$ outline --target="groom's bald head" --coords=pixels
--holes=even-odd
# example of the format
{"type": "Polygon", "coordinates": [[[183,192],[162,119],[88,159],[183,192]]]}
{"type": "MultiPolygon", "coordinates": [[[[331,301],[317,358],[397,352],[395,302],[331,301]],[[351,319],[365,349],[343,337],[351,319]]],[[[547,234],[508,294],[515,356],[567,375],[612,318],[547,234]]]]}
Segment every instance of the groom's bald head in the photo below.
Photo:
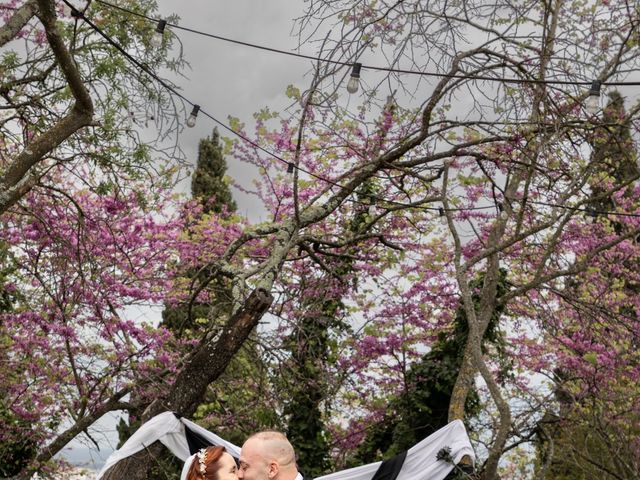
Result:
{"type": "Polygon", "coordinates": [[[263,431],[252,435],[245,442],[241,450],[239,476],[240,480],[294,480],[297,474],[294,449],[284,434],[276,431],[263,431]]]}
{"type": "Polygon", "coordinates": [[[247,439],[247,442],[251,441],[261,445],[266,456],[276,460],[282,465],[291,464],[295,462],[295,455],[293,447],[283,433],[276,431],[263,431],[254,434],[247,439]]]}

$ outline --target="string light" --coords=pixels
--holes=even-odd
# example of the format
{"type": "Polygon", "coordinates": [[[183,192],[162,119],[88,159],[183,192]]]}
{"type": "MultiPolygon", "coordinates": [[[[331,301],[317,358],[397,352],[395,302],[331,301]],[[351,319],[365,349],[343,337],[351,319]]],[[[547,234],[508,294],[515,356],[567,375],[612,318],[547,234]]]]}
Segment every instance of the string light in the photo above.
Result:
{"type": "Polygon", "coordinates": [[[200,105],[194,104],[191,112],[186,122],[186,125],[191,128],[193,128],[196,124],[197,116],[200,109],[200,105]]]}
{"type": "Polygon", "coordinates": [[[438,207],[438,211],[440,223],[444,225],[447,225],[448,222],[446,217],[444,208],[442,207],[438,207]]]}
{"type": "Polygon", "coordinates": [[[359,88],[360,78],[360,73],[362,64],[357,62],[353,64],[351,75],[346,88],[349,93],[353,94],[357,92],[359,88]]]}
{"type": "Polygon", "coordinates": [[[156,29],[150,41],[151,45],[156,48],[161,48],[164,36],[164,32],[167,22],[166,20],[159,20],[157,23],[156,29]]]}
{"type": "MultiPolygon", "coordinates": [[[[84,19],[88,25],[104,38],[128,60],[150,76],[167,90],[184,101],[193,105],[193,110],[187,122],[187,126],[194,126],[197,115],[200,110],[199,105],[194,104],[186,98],[178,91],[155,74],[149,67],[135,59],[127,51],[104,32],[81,12],[77,11],[77,16],[84,19]]],[[[258,149],[280,161],[329,185],[339,188],[345,188],[340,184],[297,166],[263,147],[203,110],[203,114],[222,127],[258,149]]],[[[530,203],[580,212],[586,212],[594,217],[598,214],[631,217],[640,217],[640,213],[596,211],[592,208],[582,208],[573,206],[554,204],[545,202],[529,200],[530,203]]],[[[408,205],[382,198],[372,197],[373,199],[390,205],[417,208],[428,211],[438,210],[440,217],[445,217],[446,222],[445,210],[441,207],[430,207],[414,205],[408,205]]],[[[476,211],[490,209],[494,206],[485,206],[454,208],[448,208],[447,211],[476,211]]],[[[452,165],[452,159],[444,159],[443,164],[446,169],[452,165]]],[[[353,199],[346,199],[353,203],[363,203],[353,199]]],[[[101,4],[105,2],[98,0],[101,4]]]]}
{"type": "Polygon", "coordinates": [[[509,219],[508,218],[508,214],[504,209],[504,208],[503,204],[499,202],[497,205],[498,210],[500,219],[505,220],[509,219]]]}
{"type": "MultiPolygon", "coordinates": [[[[478,75],[449,74],[403,69],[399,69],[369,65],[361,65],[365,69],[401,74],[411,74],[430,77],[458,79],[492,81],[508,83],[525,84],[552,85],[583,86],[589,85],[593,82],[586,81],[556,80],[530,78],[513,78],[478,75]]],[[[352,63],[292,52],[224,37],[171,23],[165,23],[169,27],[223,41],[284,55],[344,66],[353,65],[352,63]]],[[[141,14],[103,0],[95,0],[101,4],[153,22],[158,22],[158,20],[149,16],[141,14]]],[[[625,82],[619,81],[617,82],[600,82],[601,85],[614,86],[640,86],[640,81],[625,82]]]]}
{"type": "Polygon", "coordinates": [[[291,162],[289,162],[287,168],[287,173],[290,174],[294,173],[295,167],[295,165],[291,162]]]}
{"type": "Polygon", "coordinates": [[[591,85],[587,99],[585,107],[587,112],[592,115],[596,115],[600,108],[600,98],[601,82],[598,80],[594,80],[591,85]]]}
{"type": "Polygon", "coordinates": [[[62,6],[62,12],[63,16],[68,17],[75,18],[77,19],[82,17],[82,13],[76,9],[76,7],[70,3],[65,1],[62,6]]]}

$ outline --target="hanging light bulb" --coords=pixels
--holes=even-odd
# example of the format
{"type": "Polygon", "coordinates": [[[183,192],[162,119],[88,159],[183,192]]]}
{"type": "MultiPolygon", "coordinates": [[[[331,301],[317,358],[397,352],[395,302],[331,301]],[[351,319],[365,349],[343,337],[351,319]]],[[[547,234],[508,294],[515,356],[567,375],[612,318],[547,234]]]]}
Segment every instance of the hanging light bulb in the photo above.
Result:
{"type": "Polygon", "coordinates": [[[159,20],[157,24],[156,30],[153,35],[150,41],[151,45],[156,48],[160,48],[162,45],[164,35],[164,31],[166,26],[166,20],[159,20]]]}
{"type": "Polygon", "coordinates": [[[287,171],[288,174],[290,174],[294,173],[294,168],[295,168],[293,163],[292,162],[288,162],[287,171]]]}
{"type": "Polygon", "coordinates": [[[446,217],[444,208],[440,207],[438,209],[440,223],[444,225],[447,225],[447,217],[446,217]]]}
{"type": "Polygon", "coordinates": [[[500,219],[505,220],[509,219],[508,218],[508,213],[505,211],[502,203],[498,203],[497,206],[500,213],[499,214],[500,219]]]}
{"type": "Polygon", "coordinates": [[[597,213],[596,209],[590,206],[589,206],[585,208],[586,219],[587,223],[595,223],[597,218],[597,213]]]}
{"type": "Polygon", "coordinates": [[[594,80],[589,91],[589,96],[587,97],[585,106],[586,110],[589,114],[593,115],[597,114],[600,109],[600,98],[601,82],[598,80],[594,80]]]}
{"type": "Polygon", "coordinates": [[[195,104],[194,103],[191,113],[186,122],[186,125],[191,128],[195,126],[197,117],[200,107],[199,105],[195,104]]]}
{"type": "Polygon", "coordinates": [[[352,94],[357,92],[359,88],[360,76],[360,72],[362,65],[361,63],[354,63],[352,69],[351,75],[346,88],[348,92],[352,94]]]}

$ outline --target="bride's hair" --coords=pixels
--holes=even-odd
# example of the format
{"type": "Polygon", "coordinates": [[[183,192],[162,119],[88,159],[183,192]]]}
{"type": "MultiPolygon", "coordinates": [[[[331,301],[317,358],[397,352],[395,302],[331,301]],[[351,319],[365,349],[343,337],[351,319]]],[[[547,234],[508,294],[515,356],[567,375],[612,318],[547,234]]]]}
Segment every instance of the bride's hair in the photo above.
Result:
{"type": "Polygon", "coordinates": [[[187,474],[186,480],[218,480],[218,467],[216,464],[225,450],[225,448],[221,446],[209,446],[198,451],[193,458],[187,474]]]}

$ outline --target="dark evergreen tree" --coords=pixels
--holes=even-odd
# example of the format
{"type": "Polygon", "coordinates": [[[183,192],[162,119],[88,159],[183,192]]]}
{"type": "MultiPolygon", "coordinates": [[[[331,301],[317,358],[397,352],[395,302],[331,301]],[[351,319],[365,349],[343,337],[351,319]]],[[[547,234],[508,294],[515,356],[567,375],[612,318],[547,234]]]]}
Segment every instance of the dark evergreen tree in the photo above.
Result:
{"type": "MultiPolygon", "coordinates": [[[[235,212],[237,207],[225,178],[227,167],[223,154],[218,132],[215,128],[210,136],[200,140],[199,144],[197,165],[192,177],[191,192],[193,198],[198,200],[202,205],[204,214],[214,213],[218,214],[229,215],[235,212]]],[[[208,326],[206,319],[217,318],[216,309],[229,309],[229,292],[222,279],[214,279],[210,286],[213,291],[216,301],[204,304],[195,302],[190,305],[180,305],[176,307],[167,306],[163,312],[163,325],[170,330],[178,337],[182,337],[186,330],[193,334],[200,331],[208,326]]],[[[187,276],[192,279],[199,274],[195,268],[193,272],[187,272],[187,276]]],[[[200,272],[202,276],[208,272],[200,272]]]]}
{"type": "MultiPolygon", "coordinates": [[[[602,114],[602,121],[596,128],[591,142],[593,150],[591,165],[593,169],[590,183],[591,193],[590,207],[594,210],[596,221],[610,223],[618,236],[624,232],[625,228],[623,223],[602,215],[597,215],[599,211],[615,211],[616,205],[611,193],[612,188],[622,188],[626,192],[630,191],[640,177],[640,169],[637,162],[637,152],[631,134],[631,129],[628,116],[624,106],[624,100],[618,91],[614,91],[609,94],[609,101],[602,114]]],[[[640,285],[629,276],[624,278],[625,286],[631,297],[640,293],[640,285]]],[[[631,318],[640,318],[632,304],[622,308],[621,313],[631,318]]],[[[637,266],[637,259],[630,259],[626,266],[633,272],[637,266]]]]}
{"type": "MultiPolygon", "coordinates": [[[[262,429],[280,429],[279,417],[270,403],[270,394],[264,392],[270,388],[265,381],[268,377],[265,366],[255,343],[251,341],[244,345],[215,385],[211,385],[195,416],[206,427],[216,431],[231,441],[241,444],[248,435],[262,429]]],[[[211,136],[200,141],[197,167],[192,178],[192,197],[200,201],[204,215],[216,214],[228,219],[237,210],[225,174],[227,167],[218,130],[214,129],[211,136]]],[[[210,301],[206,303],[193,302],[190,306],[184,305],[173,308],[166,307],[163,313],[163,323],[179,337],[199,335],[219,327],[217,319],[226,315],[232,307],[231,289],[224,277],[207,278],[210,301]]],[[[211,273],[195,269],[186,275],[199,284],[198,275],[207,276],[211,273]]]]}
{"type": "MultiPolygon", "coordinates": [[[[469,329],[466,314],[463,308],[459,307],[451,330],[441,333],[429,352],[408,369],[404,392],[389,404],[389,408],[384,420],[372,427],[350,462],[353,466],[390,458],[414,445],[448,423],[448,410],[451,396],[461,363],[469,329]]],[[[483,341],[483,349],[490,345],[497,350],[497,357],[501,363],[503,377],[509,375],[510,366],[505,359],[503,339],[499,327],[500,318],[504,312],[504,307],[498,306],[485,333],[483,341]]],[[[466,400],[466,418],[471,418],[479,413],[480,402],[477,392],[473,391],[466,400]]],[[[506,271],[502,269],[497,294],[498,298],[506,293],[508,288],[506,271]]],[[[484,278],[480,277],[470,286],[475,289],[481,286],[484,278]]],[[[474,303],[479,304],[480,298],[474,295],[474,303]]]]}
{"type": "MultiPolygon", "coordinates": [[[[192,177],[191,196],[202,204],[203,215],[214,213],[229,216],[235,212],[237,207],[225,178],[225,174],[227,167],[217,129],[214,129],[211,136],[200,140],[199,144],[197,165],[192,177]]],[[[173,332],[177,338],[192,338],[203,334],[206,329],[215,328],[215,321],[217,314],[230,309],[230,292],[223,279],[214,279],[210,284],[211,301],[206,303],[195,302],[173,306],[166,306],[162,313],[162,325],[173,332]]],[[[151,479],[160,479],[179,478],[183,463],[168,453],[158,460],[151,479]]],[[[140,418],[147,405],[142,400],[137,406],[129,411],[129,421],[120,420],[118,427],[120,447],[140,425],[140,418]]],[[[184,273],[187,277],[197,281],[195,276],[204,274],[195,269],[184,273]]],[[[212,400],[203,398],[204,403],[212,400]]]]}
{"type": "Polygon", "coordinates": [[[328,441],[322,409],[322,404],[328,394],[329,389],[327,371],[331,356],[332,332],[345,327],[339,318],[338,313],[342,306],[339,300],[318,301],[315,305],[304,305],[309,311],[300,321],[286,343],[291,355],[290,359],[286,367],[287,375],[286,389],[283,395],[287,397],[283,411],[287,424],[287,436],[295,447],[300,470],[308,477],[316,477],[328,472],[330,467],[328,441]]]}
{"type": "Polygon", "coordinates": [[[223,155],[222,147],[217,129],[214,129],[211,136],[201,140],[199,144],[199,149],[197,167],[192,177],[191,191],[193,198],[198,199],[203,203],[204,213],[235,212],[237,207],[225,178],[225,173],[227,169],[227,165],[223,155]]]}

